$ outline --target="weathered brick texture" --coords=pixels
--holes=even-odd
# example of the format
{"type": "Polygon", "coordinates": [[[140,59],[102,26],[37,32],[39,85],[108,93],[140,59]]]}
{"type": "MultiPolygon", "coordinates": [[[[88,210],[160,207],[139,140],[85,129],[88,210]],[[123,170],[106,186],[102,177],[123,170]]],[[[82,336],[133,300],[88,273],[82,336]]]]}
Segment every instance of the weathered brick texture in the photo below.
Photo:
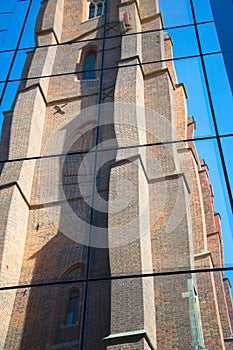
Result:
{"type": "Polygon", "coordinates": [[[0,348],[7,350],[59,350],[170,350],[174,349],[193,350],[201,347],[210,350],[232,349],[233,308],[229,282],[222,273],[184,273],[165,275],[169,272],[207,268],[222,267],[224,263],[220,216],[214,212],[213,193],[206,164],[199,157],[193,142],[183,142],[176,145],[166,144],[176,138],[180,140],[194,137],[195,120],[188,116],[185,85],[178,82],[173,62],[163,60],[172,58],[172,38],[162,31],[162,16],[158,11],[157,0],[110,0],[107,15],[107,30],[104,34],[104,15],[88,20],[88,0],[44,0],[36,24],[36,44],[41,45],[69,43],[50,47],[37,48],[28,54],[22,77],[37,78],[22,82],[11,111],[5,113],[1,150],[3,158],[24,158],[55,153],[65,155],[60,157],[4,163],[0,170],[1,216],[0,231],[1,285],[22,285],[54,282],[58,284],[0,292],[0,310],[2,322],[0,328],[0,348]],[[82,72],[86,53],[96,51],[95,79],[85,80],[82,72]],[[76,322],[70,324],[67,320],[70,293],[74,290],[79,294],[76,322]],[[98,141],[109,141],[113,149],[107,152],[110,160],[106,166],[107,155],[103,152],[97,152],[84,163],[87,154],[98,141]],[[88,247],[88,243],[98,236],[96,232],[101,227],[106,246],[88,247]],[[124,13],[129,14],[130,27],[124,28],[124,13]],[[143,278],[140,275],[153,272],[163,275],[143,278]],[[137,146],[156,142],[160,144],[146,148],[137,146]],[[102,212],[94,208],[101,197],[102,212]],[[73,223],[71,215],[80,218],[79,224],[73,223]],[[97,123],[108,124],[99,129],[97,123]],[[106,106],[99,109],[100,101],[106,106]],[[96,192],[93,186],[96,177],[96,192]],[[81,236],[87,245],[79,240],[81,236]],[[78,153],[67,155],[69,151],[78,153]]]}

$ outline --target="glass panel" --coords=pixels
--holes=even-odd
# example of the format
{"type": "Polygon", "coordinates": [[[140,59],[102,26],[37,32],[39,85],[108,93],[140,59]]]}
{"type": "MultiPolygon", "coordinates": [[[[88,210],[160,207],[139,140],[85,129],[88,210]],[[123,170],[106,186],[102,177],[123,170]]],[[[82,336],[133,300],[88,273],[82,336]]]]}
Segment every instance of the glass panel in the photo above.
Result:
{"type": "MultiPolygon", "coordinates": [[[[196,18],[197,22],[203,22],[213,20],[213,16],[209,0],[204,0],[201,2],[201,6],[199,0],[193,0],[194,7],[195,13],[196,18]]],[[[188,2],[191,0],[187,0],[188,2]]]]}
{"type": "MultiPolygon", "coordinates": [[[[229,200],[228,193],[226,187],[224,176],[218,149],[216,140],[212,141],[204,140],[206,141],[197,141],[196,144],[198,152],[201,158],[205,160],[209,170],[210,181],[213,189],[215,211],[219,213],[221,218],[222,233],[224,249],[224,259],[226,266],[232,265],[233,263],[232,251],[233,245],[233,231],[232,233],[233,222],[229,200]]],[[[232,165],[231,157],[232,151],[232,142],[230,138],[224,139],[224,138],[220,140],[223,146],[224,155],[230,179],[232,181],[231,171],[232,165]]]]}
{"type": "Polygon", "coordinates": [[[0,70],[0,79],[2,83],[4,83],[6,79],[8,72],[8,71],[10,67],[13,55],[14,54],[4,53],[0,53],[0,63],[3,68],[4,66],[4,69],[0,70]]]}
{"type": "Polygon", "coordinates": [[[208,53],[209,54],[213,52],[217,52],[221,51],[221,50],[218,39],[216,29],[214,23],[211,23],[207,24],[202,24],[198,26],[198,32],[200,37],[202,52],[204,54],[208,53]]]}
{"type": "Polygon", "coordinates": [[[3,47],[6,36],[6,31],[2,30],[1,32],[0,30],[0,50],[2,50],[2,46],[3,47]]]}
{"type": "MultiPolygon", "coordinates": [[[[15,97],[16,92],[19,85],[19,82],[9,82],[7,85],[6,91],[5,92],[5,96],[2,105],[1,104],[2,111],[5,111],[10,110],[13,102],[13,98],[15,97]]],[[[3,84],[1,84],[2,86],[3,88],[3,84]]]]}
{"type": "Polygon", "coordinates": [[[35,46],[34,39],[34,34],[32,30],[31,32],[31,28],[33,28],[35,24],[35,19],[39,11],[40,7],[40,2],[36,1],[33,1],[31,7],[24,31],[20,45],[20,48],[26,48],[31,46],[35,46]]]}
{"type": "MultiPolygon", "coordinates": [[[[158,347],[170,349],[172,345],[177,348],[180,346],[184,349],[190,349],[195,344],[197,349],[214,349],[222,345],[220,324],[224,325],[224,334],[226,338],[229,337],[230,330],[231,328],[224,299],[225,291],[229,291],[229,285],[225,278],[224,273],[220,272],[211,273],[205,272],[206,273],[184,274],[173,276],[158,276],[154,278],[155,292],[156,318],[157,341],[158,347]],[[182,337],[185,331],[186,336],[182,337]],[[199,324],[199,333],[197,327],[199,324]],[[219,312],[221,316],[218,318],[219,312]],[[182,322],[182,327],[179,326],[182,322]]],[[[204,264],[208,262],[208,257],[204,256],[198,261],[204,264]]]]}
{"type": "MultiPolygon", "coordinates": [[[[167,34],[168,32],[170,38],[171,38],[173,44],[172,48],[173,52],[173,57],[176,58],[186,57],[199,54],[198,49],[195,31],[193,27],[184,27],[182,28],[177,28],[168,30],[164,29],[164,36],[166,32],[167,34]]],[[[142,35],[144,40],[148,40],[148,42],[154,41],[154,43],[156,43],[155,38],[155,33],[151,33],[142,35]]],[[[161,32],[157,32],[156,34],[163,33],[162,30],[161,32]]]]}
{"type": "MultiPolygon", "coordinates": [[[[13,50],[9,53],[0,53],[0,61],[4,66],[4,72],[5,76],[2,78],[5,79],[6,78],[6,74],[12,58],[13,58],[14,50],[16,46],[26,13],[27,9],[28,3],[23,1],[17,2],[12,0],[10,1],[1,3],[1,11],[13,11],[12,14],[1,15],[1,23],[4,24],[3,18],[5,19],[7,32],[4,32],[3,43],[2,50],[13,50]]],[[[35,17],[40,7],[40,3],[36,1],[32,3],[32,7],[30,13],[21,43],[21,47],[29,47],[34,45],[34,32],[30,29],[34,27],[35,17]]],[[[13,101],[19,82],[15,83],[9,83],[6,90],[4,100],[3,100],[0,108],[1,112],[9,110],[13,101]]],[[[10,79],[17,78],[21,77],[21,72],[25,58],[25,53],[18,52],[13,70],[10,79]]],[[[3,118],[1,114],[0,121],[0,125],[1,127],[3,118]]],[[[3,85],[1,83],[1,88],[3,85]]]]}
{"type": "MultiPolygon", "coordinates": [[[[106,343],[104,340],[104,338],[111,334],[111,291],[112,280],[104,281],[99,280],[101,281],[91,282],[88,283],[87,293],[86,308],[85,312],[87,316],[85,326],[84,340],[84,344],[83,349],[92,349],[95,343],[94,349],[106,349],[106,343]]],[[[131,295],[128,301],[131,302],[133,295],[131,295]]]]}
{"type": "MultiPolygon", "coordinates": [[[[0,15],[1,17],[5,17],[6,21],[7,21],[6,28],[3,29],[7,29],[6,38],[4,42],[4,49],[14,49],[18,40],[23,24],[24,19],[26,14],[28,3],[23,1],[20,2],[16,2],[10,6],[8,7],[13,11],[12,14],[7,15],[3,16],[0,15]]],[[[1,7],[2,9],[2,5],[1,3],[1,7]]]]}
{"type": "MultiPolygon", "coordinates": [[[[22,50],[24,51],[18,51],[16,56],[15,59],[14,64],[12,68],[10,79],[11,80],[16,79],[20,79],[22,75],[22,71],[24,66],[25,61],[27,57],[26,51],[22,50]]],[[[13,53],[10,55],[13,56],[13,53]]],[[[20,83],[19,81],[18,83],[20,83]]]]}
{"type": "MultiPolygon", "coordinates": [[[[210,349],[221,348],[221,336],[220,325],[223,325],[225,339],[230,338],[231,334],[231,328],[228,315],[227,304],[231,313],[229,301],[230,282],[228,278],[232,276],[232,272],[198,272],[198,266],[195,273],[184,272],[172,275],[155,273],[154,277],[134,277],[123,279],[89,281],[88,286],[84,283],[44,286],[17,288],[10,290],[0,290],[0,297],[2,319],[1,340],[5,349],[21,348],[30,349],[48,348],[52,349],[57,348],[64,350],[68,348],[72,350],[91,349],[100,350],[108,346],[121,347],[122,343],[126,346],[149,344],[155,344],[154,348],[169,349],[173,348],[190,349],[195,345],[202,349],[210,349]],[[78,288],[84,290],[86,286],[86,300],[82,302],[82,310],[80,314],[80,325],[62,325],[60,321],[62,316],[64,304],[63,296],[71,288],[78,288]],[[8,334],[4,329],[7,324],[8,334]],[[19,315],[18,309],[22,310],[19,315]]],[[[212,263],[208,256],[204,255],[196,263],[205,265],[212,263]]]]}
{"type": "Polygon", "coordinates": [[[69,346],[69,349],[74,350],[80,349],[80,338],[83,308],[83,299],[81,303],[78,316],[80,322],[73,324],[64,324],[64,320],[67,304],[67,296],[71,288],[76,288],[83,292],[84,288],[84,283],[64,284],[62,285],[56,284],[49,286],[44,285],[33,288],[27,287],[17,290],[0,291],[1,304],[1,313],[5,316],[2,325],[11,319],[12,326],[9,326],[9,338],[5,333],[3,327],[1,330],[1,341],[5,343],[4,348],[12,349],[15,345],[19,350],[21,346],[26,349],[52,348],[57,347],[64,350],[69,346]],[[6,311],[2,304],[4,301],[8,304],[8,311],[12,310],[12,318],[6,311]],[[17,307],[21,309],[20,317],[17,311],[17,307]]]}
{"type": "Polygon", "coordinates": [[[218,54],[216,55],[212,55],[204,57],[208,79],[210,87],[211,96],[218,125],[219,133],[222,134],[233,133],[233,120],[232,116],[233,104],[232,94],[222,55],[218,54]]]}
{"type": "Polygon", "coordinates": [[[169,0],[159,0],[159,6],[161,13],[162,11],[165,27],[166,28],[167,27],[183,25],[193,23],[193,21],[189,1],[185,0],[173,0],[172,2],[169,0]]]}
{"type": "Polygon", "coordinates": [[[187,93],[188,98],[187,99],[188,114],[194,117],[195,123],[196,121],[195,137],[211,135],[215,134],[211,112],[209,105],[209,103],[206,86],[200,58],[189,59],[175,60],[175,65],[179,83],[184,83],[187,93]]]}
{"type": "MultiPolygon", "coordinates": [[[[16,93],[19,83],[8,83],[5,91],[5,95],[2,103],[0,107],[0,130],[2,129],[2,125],[4,117],[3,112],[6,112],[10,110],[12,105],[13,99],[16,93]]],[[[0,96],[2,96],[4,86],[3,82],[1,85],[0,83],[0,96]]],[[[6,118],[8,118],[7,116],[6,118]]]]}
{"type": "Polygon", "coordinates": [[[7,2],[2,2],[1,5],[1,12],[12,11],[13,11],[14,7],[14,4],[15,0],[10,0],[7,2]]]}
{"type": "MultiPolygon", "coordinates": [[[[188,46],[182,44],[183,40],[188,39],[188,33],[194,33],[192,29],[183,28],[182,30],[174,30],[168,31],[173,42],[173,37],[175,37],[173,49],[175,53],[174,62],[168,58],[171,57],[170,53],[167,54],[168,59],[166,61],[158,52],[155,45],[155,49],[148,52],[147,43],[156,42],[156,36],[160,36],[159,32],[153,33],[149,33],[141,34],[144,40],[145,48],[143,45],[143,56],[142,66],[145,74],[149,74],[163,68],[168,67],[175,84],[183,84],[187,94],[187,98],[186,102],[188,107],[188,115],[194,117],[196,124],[195,136],[207,136],[215,134],[207,92],[201,61],[199,57],[183,58],[182,56],[197,54],[197,50],[196,41],[188,46]],[[173,63],[175,66],[177,78],[175,76],[175,72],[173,75],[173,63]],[[176,31],[180,32],[176,37],[176,31]]],[[[109,69],[113,66],[112,55],[109,54],[111,48],[113,48],[117,54],[115,47],[120,43],[115,39],[111,39],[107,41],[108,52],[106,51],[104,59],[104,68],[107,69],[103,72],[104,76],[104,87],[106,84],[106,90],[103,94],[104,102],[110,102],[113,95],[108,87],[113,83],[117,70],[109,69]]],[[[135,69],[135,62],[134,62],[125,67],[123,66],[118,69],[129,78],[135,69]]],[[[126,91],[131,89],[131,81],[129,80],[124,82],[124,89],[126,91]]],[[[149,85],[149,81],[146,79],[145,88],[149,85]]],[[[150,106],[153,109],[157,108],[154,100],[154,107],[150,106]]],[[[171,40],[167,40],[165,44],[169,44],[171,40]]]]}
{"type": "MultiPolygon", "coordinates": [[[[97,98],[81,101],[82,115],[78,114],[73,120],[62,112],[66,104],[59,106],[48,105],[47,123],[45,129],[49,142],[41,151],[46,155],[66,155],[37,161],[34,182],[35,190],[30,194],[33,207],[30,211],[30,233],[25,244],[25,257],[19,283],[24,283],[26,287],[0,291],[0,306],[3,324],[0,343],[0,348],[11,349],[63,349],[75,350],[91,349],[102,350],[108,346],[132,348],[135,342],[135,348],[184,349],[198,348],[215,349],[223,348],[219,324],[223,325],[224,339],[232,335],[226,308],[226,301],[230,305],[230,289],[226,276],[233,279],[233,272],[215,272],[189,273],[189,269],[207,269],[222,266],[221,243],[223,239],[226,266],[232,266],[233,226],[228,195],[216,140],[198,140],[196,144],[199,156],[206,161],[200,162],[192,142],[183,142],[187,135],[180,135],[181,142],[170,145],[175,139],[171,123],[164,123],[165,117],[174,118],[173,95],[182,87],[168,79],[170,89],[161,95],[164,81],[159,81],[160,76],[167,73],[166,67],[171,70],[171,61],[158,63],[162,69],[153,81],[153,74],[144,80],[146,103],[153,106],[148,111],[133,104],[118,103],[102,111],[96,103],[97,98]],[[139,121],[144,114],[147,119],[147,135],[143,134],[144,126],[140,125],[140,138],[134,148],[135,126],[133,119],[136,115],[139,121]],[[150,98],[149,80],[160,84],[159,94],[150,98]],[[116,130],[120,131],[122,144],[106,143],[116,130]],[[101,146],[96,153],[90,150],[97,133],[101,146]],[[112,123],[116,117],[122,117],[123,122],[114,129],[112,123]],[[203,195],[204,208],[198,204],[198,195],[203,195]],[[142,147],[136,146],[158,141],[158,145],[142,147]],[[99,227],[104,228],[104,238],[96,232],[99,227]],[[96,120],[108,126],[96,128],[96,120]],[[94,104],[92,111],[85,109],[86,105],[94,104]],[[132,123],[124,123],[124,118],[129,116],[132,123]],[[218,211],[221,217],[222,234],[219,225],[218,211]],[[154,276],[142,277],[146,273],[154,272],[154,276]],[[62,116],[70,120],[66,123],[61,123],[62,116]],[[105,151],[109,145],[116,148],[111,151],[105,151]],[[229,298],[224,300],[224,288],[229,298]],[[97,212],[98,208],[103,209],[104,214],[97,212]],[[29,283],[40,284],[31,288],[29,283]],[[70,150],[78,154],[67,155],[70,150]],[[86,124],[87,119],[92,122],[91,126],[86,124]],[[123,137],[128,130],[130,137],[123,137]],[[38,184],[38,173],[42,181],[38,184]],[[189,221],[189,211],[193,215],[189,221]],[[91,221],[91,225],[81,226],[91,221]],[[88,248],[84,243],[94,246],[88,248]],[[116,149],[123,144],[122,150],[116,149]],[[51,282],[55,285],[44,285],[51,282]]],[[[181,59],[182,55],[198,55],[194,28],[183,28],[168,31],[174,42],[174,58],[179,82],[184,82],[188,95],[189,114],[193,114],[197,123],[196,136],[214,136],[213,123],[200,58],[181,59]]],[[[232,132],[232,100],[221,54],[204,57],[213,102],[220,133],[232,132]]],[[[102,95],[104,102],[114,101],[114,87],[116,75],[125,74],[123,95],[135,97],[130,72],[136,67],[122,68],[103,71],[104,78],[102,95]]],[[[161,0],[161,7],[167,15],[165,22],[167,26],[192,23],[189,1],[177,0],[161,0]]],[[[19,277],[14,275],[19,262],[17,258],[19,249],[9,249],[9,264],[2,265],[3,283],[17,281],[19,277]]],[[[199,29],[204,52],[208,53],[219,48],[212,25],[201,25],[199,29]]],[[[233,182],[233,137],[221,138],[230,181],[233,182]]],[[[206,0],[200,7],[199,1],[194,1],[198,21],[211,19],[206,0]]],[[[105,68],[113,66],[111,48],[120,47],[119,37],[107,41],[106,48],[111,54],[105,54],[105,68]]],[[[91,53],[84,65],[88,71],[84,79],[95,79],[94,70],[96,55],[91,53]]],[[[7,88],[4,107],[9,106],[15,84],[10,83],[7,88]]],[[[144,34],[148,45],[157,43],[153,33],[144,34]]],[[[21,177],[20,185],[27,190],[28,177],[21,177]]],[[[14,182],[19,163],[15,163],[12,178],[6,180],[14,182]]],[[[20,133],[19,146],[29,123],[25,121],[24,128],[20,133]]],[[[74,100],[69,107],[73,111],[77,111],[74,100]]],[[[19,77],[19,71],[14,67],[13,76],[19,77]]],[[[147,56],[148,61],[162,59],[154,55],[151,59],[147,56]]],[[[24,161],[25,167],[30,170],[30,161],[24,161]]],[[[16,61],[17,67],[22,59],[20,54],[16,61]]],[[[144,70],[149,66],[141,64],[144,70]]]]}
{"type": "MultiPolygon", "coordinates": [[[[221,142],[223,149],[224,156],[225,158],[228,175],[230,182],[231,190],[233,193],[233,159],[232,155],[233,145],[233,138],[232,136],[230,137],[223,138],[222,137],[221,142]]],[[[233,261],[233,258],[232,259],[233,261]]]]}
{"type": "MultiPolygon", "coordinates": [[[[3,90],[4,84],[2,82],[0,85],[0,97],[1,95],[3,90]]],[[[1,126],[0,128],[1,130],[1,126]]]]}
{"type": "MultiPolygon", "coordinates": [[[[0,12],[0,31],[4,30],[8,30],[13,12],[11,13],[4,13],[3,9],[2,11],[2,7],[1,5],[0,12]]],[[[6,12],[8,12],[7,10],[6,12]]]]}

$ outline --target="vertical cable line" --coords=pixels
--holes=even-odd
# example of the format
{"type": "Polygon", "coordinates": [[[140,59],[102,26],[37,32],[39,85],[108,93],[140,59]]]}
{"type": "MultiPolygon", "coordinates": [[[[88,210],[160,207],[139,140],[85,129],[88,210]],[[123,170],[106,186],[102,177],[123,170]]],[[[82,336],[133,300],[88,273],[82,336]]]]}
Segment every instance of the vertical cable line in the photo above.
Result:
{"type": "Polygon", "coordinates": [[[2,103],[3,99],[5,95],[6,90],[10,77],[15,61],[18,51],[24,32],[27,22],[28,18],[31,8],[32,4],[32,0],[30,0],[27,10],[22,27],[20,33],[17,43],[9,69],[7,75],[2,92],[0,99],[0,106],[2,103]]]}
{"type": "Polygon", "coordinates": [[[213,104],[210,88],[204,57],[202,50],[200,37],[199,35],[198,28],[195,11],[194,7],[193,0],[190,0],[192,14],[194,22],[195,33],[196,35],[201,62],[205,81],[206,85],[208,98],[210,106],[213,122],[216,135],[217,143],[220,155],[221,163],[222,163],[223,171],[227,189],[231,207],[232,213],[233,211],[233,201],[231,188],[227,170],[223,151],[219,132],[218,128],[217,121],[213,104]]]}
{"type": "Polygon", "coordinates": [[[106,44],[107,22],[108,0],[105,1],[104,17],[103,36],[102,43],[100,71],[99,88],[98,110],[97,125],[95,139],[95,153],[93,175],[92,194],[91,201],[90,220],[89,243],[87,248],[86,267],[84,289],[84,294],[83,307],[81,329],[80,346],[80,350],[85,350],[85,335],[87,314],[88,296],[90,262],[91,244],[92,231],[94,222],[94,204],[95,184],[95,180],[97,165],[98,148],[100,129],[99,122],[100,124],[101,112],[102,94],[103,82],[104,64],[105,48],[106,44]]]}

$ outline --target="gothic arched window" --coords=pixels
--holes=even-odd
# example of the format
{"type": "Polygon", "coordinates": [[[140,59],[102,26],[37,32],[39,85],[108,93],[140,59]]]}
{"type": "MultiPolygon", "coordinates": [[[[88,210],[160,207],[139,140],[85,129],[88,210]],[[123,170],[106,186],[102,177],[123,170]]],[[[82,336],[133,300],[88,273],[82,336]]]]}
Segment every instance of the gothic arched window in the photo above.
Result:
{"type": "Polygon", "coordinates": [[[91,0],[89,6],[89,17],[87,18],[91,19],[96,17],[101,16],[104,14],[105,0],[91,0]]]}
{"type": "Polygon", "coordinates": [[[89,52],[85,55],[83,67],[83,79],[86,80],[96,79],[95,69],[96,63],[96,58],[97,56],[95,51],[90,51],[92,52],[89,52]]]}
{"type": "Polygon", "coordinates": [[[72,290],[69,295],[68,299],[67,310],[66,315],[65,324],[68,325],[76,324],[78,320],[78,314],[80,298],[79,291],[77,290],[72,290]]]}

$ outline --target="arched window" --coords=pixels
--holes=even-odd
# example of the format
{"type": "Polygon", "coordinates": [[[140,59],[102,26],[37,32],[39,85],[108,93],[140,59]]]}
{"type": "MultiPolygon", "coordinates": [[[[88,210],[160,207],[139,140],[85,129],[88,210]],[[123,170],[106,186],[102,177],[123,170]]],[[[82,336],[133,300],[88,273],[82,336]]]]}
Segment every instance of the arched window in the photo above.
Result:
{"type": "Polygon", "coordinates": [[[89,6],[89,19],[96,18],[94,17],[102,16],[104,14],[105,0],[91,0],[89,6]]]}
{"type": "Polygon", "coordinates": [[[74,290],[70,292],[68,299],[67,310],[66,315],[65,324],[68,325],[76,324],[78,320],[78,312],[80,299],[79,292],[76,290],[74,290]]]}
{"type": "Polygon", "coordinates": [[[95,5],[91,2],[89,6],[89,19],[96,17],[95,16],[95,5]]]}
{"type": "Polygon", "coordinates": [[[84,59],[83,70],[84,71],[83,75],[83,79],[85,80],[96,79],[95,69],[96,61],[96,52],[94,51],[90,51],[92,52],[87,53],[84,59]]]}
{"type": "Polygon", "coordinates": [[[101,16],[103,13],[103,6],[104,6],[102,2],[101,2],[97,4],[97,16],[101,16]]]}

